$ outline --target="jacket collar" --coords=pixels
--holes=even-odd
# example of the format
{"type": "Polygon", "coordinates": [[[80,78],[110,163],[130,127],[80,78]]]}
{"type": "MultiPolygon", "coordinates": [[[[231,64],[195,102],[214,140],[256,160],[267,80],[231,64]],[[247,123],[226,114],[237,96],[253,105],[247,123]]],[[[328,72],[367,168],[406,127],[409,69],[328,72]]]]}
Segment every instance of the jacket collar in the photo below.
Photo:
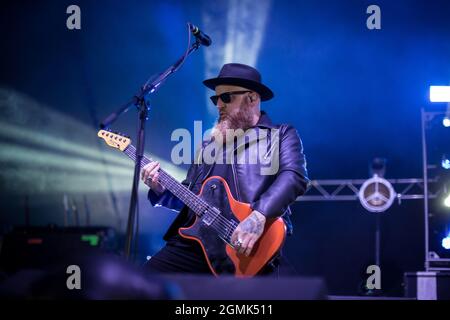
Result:
{"type": "Polygon", "coordinates": [[[255,125],[256,127],[271,128],[276,128],[276,126],[274,125],[269,117],[265,111],[261,110],[261,114],[259,119],[256,125],[255,125]]]}

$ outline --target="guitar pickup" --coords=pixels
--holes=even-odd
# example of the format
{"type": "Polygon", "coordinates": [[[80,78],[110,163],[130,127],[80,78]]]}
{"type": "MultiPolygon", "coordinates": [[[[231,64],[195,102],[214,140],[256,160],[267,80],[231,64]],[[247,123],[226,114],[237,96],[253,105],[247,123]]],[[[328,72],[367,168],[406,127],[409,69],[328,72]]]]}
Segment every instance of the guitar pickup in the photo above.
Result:
{"type": "Polygon", "coordinates": [[[210,226],[214,221],[216,217],[215,217],[211,215],[205,214],[205,216],[202,220],[205,225],[210,226]]]}
{"type": "Polygon", "coordinates": [[[216,219],[220,214],[220,212],[217,208],[213,208],[211,209],[205,210],[202,220],[202,221],[205,225],[210,226],[216,219]]]}

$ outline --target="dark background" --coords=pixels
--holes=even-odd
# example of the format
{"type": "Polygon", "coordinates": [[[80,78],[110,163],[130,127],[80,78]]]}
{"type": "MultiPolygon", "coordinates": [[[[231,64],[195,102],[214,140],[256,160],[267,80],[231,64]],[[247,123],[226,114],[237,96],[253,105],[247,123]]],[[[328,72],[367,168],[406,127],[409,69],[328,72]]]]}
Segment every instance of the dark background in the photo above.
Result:
{"type": "MultiPolygon", "coordinates": [[[[83,223],[88,212],[92,224],[113,226],[122,232],[125,227],[131,186],[132,166],[125,157],[97,142],[96,131],[99,121],[127,101],[152,74],[164,70],[184,52],[187,42],[186,22],[190,21],[202,27],[212,38],[214,44],[191,55],[177,74],[169,79],[151,99],[152,108],[147,126],[146,152],[168,162],[175,142],[170,139],[173,130],[184,127],[193,133],[194,121],[203,121],[203,130],[209,128],[217,116],[214,109],[207,101],[208,90],[201,84],[202,80],[217,73],[224,60],[224,46],[235,43],[234,54],[226,56],[234,62],[253,63],[262,72],[264,82],[275,91],[275,99],[262,105],[275,122],[287,122],[295,126],[303,140],[311,179],[363,179],[369,177],[368,164],[375,156],[388,159],[386,178],[422,178],[422,161],[420,109],[443,107],[428,102],[429,85],[448,85],[450,80],[450,1],[420,1],[271,1],[108,1],[14,1],[2,2],[0,14],[1,51],[0,56],[1,135],[1,223],[4,231],[13,225],[24,224],[24,215],[28,207],[31,225],[63,224],[63,196],[68,196],[78,208],[83,223]],[[81,7],[81,30],[68,30],[66,8],[73,3],[81,7]],[[381,7],[381,30],[368,30],[366,9],[371,3],[381,7]]],[[[356,202],[296,202],[294,206],[295,235],[287,240],[286,254],[299,274],[325,276],[332,294],[357,294],[367,266],[374,263],[375,216],[367,212],[356,202]]],[[[394,204],[381,218],[382,287],[387,295],[402,295],[402,272],[423,270],[424,254],[423,202],[418,199],[394,204]]],[[[141,186],[139,259],[152,254],[164,244],[160,238],[175,215],[164,209],[153,209],[145,199],[145,188],[141,186]]],[[[137,114],[133,108],[114,124],[113,128],[135,137],[137,114]]],[[[441,149],[432,150],[432,161],[439,161],[442,152],[449,152],[448,129],[437,137],[444,141],[441,149]]],[[[437,225],[436,238],[441,239],[448,225],[437,225]]],[[[177,178],[182,179],[183,171],[177,171],[177,178]]]]}

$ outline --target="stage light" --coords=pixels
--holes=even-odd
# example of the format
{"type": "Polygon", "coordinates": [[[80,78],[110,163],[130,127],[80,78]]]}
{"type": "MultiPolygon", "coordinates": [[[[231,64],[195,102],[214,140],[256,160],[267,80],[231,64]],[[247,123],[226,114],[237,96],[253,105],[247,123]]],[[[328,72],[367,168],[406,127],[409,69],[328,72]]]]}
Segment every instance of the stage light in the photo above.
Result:
{"type": "MultiPolygon", "coordinates": [[[[129,160],[119,154],[102,152],[92,144],[86,143],[81,143],[81,141],[72,140],[66,137],[62,134],[47,134],[35,129],[28,129],[22,126],[10,124],[0,120],[0,137],[4,137],[8,139],[13,139],[25,144],[34,146],[37,148],[47,150],[51,150],[58,155],[63,154],[69,154],[73,155],[77,158],[89,159],[97,161],[101,161],[103,160],[109,163],[120,166],[129,166],[129,160]]],[[[92,129],[93,134],[96,132],[92,129]]]]}
{"type": "Polygon", "coordinates": [[[444,201],[444,206],[449,207],[450,209],[450,194],[448,195],[447,196],[444,201]]]}
{"type": "Polygon", "coordinates": [[[444,154],[442,158],[441,164],[442,168],[446,169],[450,169],[450,161],[446,155],[444,154]]]}
{"type": "MultiPolygon", "coordinates": [[[[0,87],[0,108],[5,116],[0,122],[0,180],[7,186],[9,194],[90,194],[113,191],[127,193],[131,188],[134,164],[127,156],[104,145],[99,139],[95,128],[40,104],[21,93],[0,87]],[[46,130],[41,130],[44,123],[46,130]]],[[[163,168],[180,181],[185,178],[185,171],[169,162],[165,161],[152,155],[153,159],[160,162],[163,168]]],[[[141,191],[145,192],[149,189],[141,183],[141,191]]]]}
{"type": "Polygon", "coordinates": [[[442,239],[442,247],[448,250],[449,248],[450,250],[450,235],[446,235],[448,236],[442,239]]]}
{"type": "Polygon", "coordinates": [[[430,101],[433,102],[450,102],[450,86],[430,86],[430,101]]]}
{"type": "Polygon", "coordinates": [[[450,118],[446,116],[446,117],[443,118],[443,126],[446,127],[450,127],[450,118]]]}
{"type": "MultiPolygon", "coordinates": [[[[256,6],[253,0],[230,0],[221,2],[211,1],[205,8],[203,12],[203,24],[204,28],[213,40],[214,45],[204,51],[205,57],[205,78],[210,78],[215,77],[223,64],[233,62],[241,63],[256,66],[257,61],[260,49],[262,45],[271,5],[271,0],[260,0],[256,6]]],[[[216,116],[217,110],[210,102],[209,96],[212,94],[207,89],[205,98],[210,116],[216,116]]]]}

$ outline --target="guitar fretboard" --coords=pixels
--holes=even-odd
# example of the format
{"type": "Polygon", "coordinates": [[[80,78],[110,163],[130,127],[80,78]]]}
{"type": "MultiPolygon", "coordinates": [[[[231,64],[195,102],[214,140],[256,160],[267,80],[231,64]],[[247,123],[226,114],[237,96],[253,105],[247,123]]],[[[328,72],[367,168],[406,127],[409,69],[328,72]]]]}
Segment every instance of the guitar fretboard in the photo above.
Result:
{"type": "MultiPolygon", "coordinates": [[[[222,216],[220,210],[210,205],[197,195],[195,194],[165,171],[160,168],[159,171],[159,183],[163,186],[195,212],[206,224],[213,228],[224,241],[231,244],[231,236],[237,226],[236,222],[232,220],[229,220],[222,216]]],[[[130,144],[123,152],[135,162],[136,156],[136,148],[130,144]]],[[[154,160],[145,156],[142,157],[141,168],[154,160]]]]}
{"type": "MultiPolygon", "coordinates": [[[[211,208],[204,200],[195,194],[178,181],[160,167],[159,172],[159,176],[160,184],[171,192],[184,203],[196,213],[197,215],[202,216],[207,210],[211,208]]],[[[124,151],[125,154],[133,160],[135,161],[136,157],[136,149],[133,145],[129,145],[124,151]]],[[[145,156],[144,155],[140,166],[142,167],[153,161],[152,159],[145,156]]]]}

